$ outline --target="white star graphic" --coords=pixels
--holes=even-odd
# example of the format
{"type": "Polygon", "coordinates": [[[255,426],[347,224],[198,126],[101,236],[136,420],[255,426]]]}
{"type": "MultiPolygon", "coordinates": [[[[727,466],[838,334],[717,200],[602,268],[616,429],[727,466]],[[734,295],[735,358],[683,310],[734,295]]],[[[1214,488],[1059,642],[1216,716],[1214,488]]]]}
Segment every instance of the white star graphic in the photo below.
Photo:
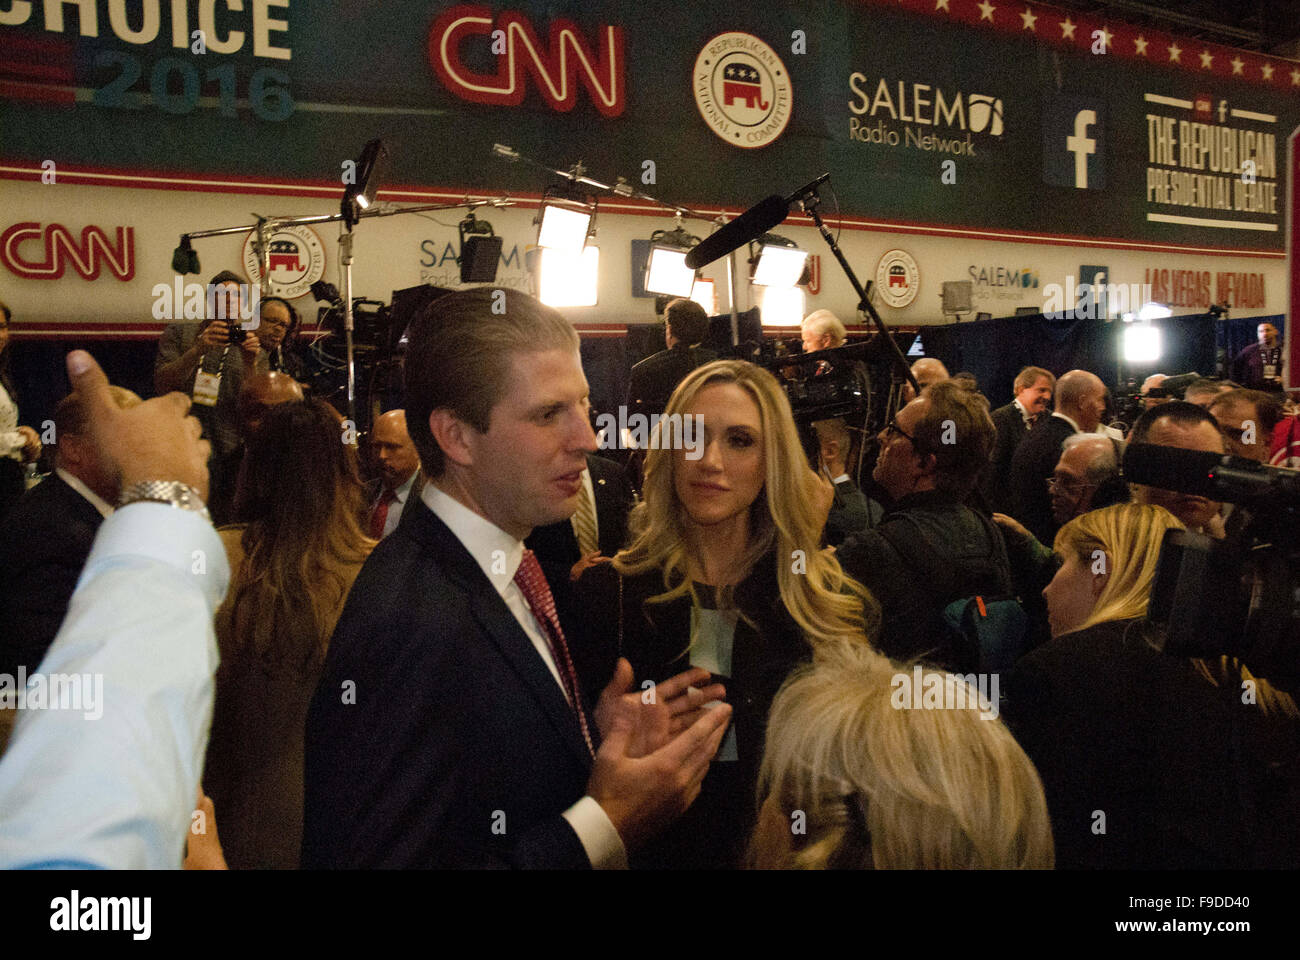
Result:
{"type": "Polygon", "coordinates": [[[1059,23],[1062,33],[1062,39],[1066,38],[1073,39],[1076,26],[1068,17],[1067,20],[1059,23]]]}
{"type": "Polygon", "coordinates": [[[1290,75],[1294,86],[1300,86],[1300,69],[1290,71],[1290,75]]]}
{"type": "Polygon", "coordinates": [[[1182,50],[1174,44],[1168,47],[1169,57],[1170,62],[1181,62],[1180,57],[1182,50]]]}
{"type": "Polygon", "coordinates": [[[1104,49],[1108,51],[1110,50],[1113,39],[1113,35],[1104,25],[1101,29],[1102,37],[1104,44],[1104,49]]]}
{"type": "Polygon", "coordinates": [[[1233,74],[1243,74],[1243,62],[1239,57],[1235,57],[1231,62],[1233,69],[1233,74]]]}
{"type": "Polygon", "coordinates": [[[951,12],[948,5],[949,0],[936,0],[935,7],[936,11],[941,9],[947,12],[951,12]]]}
{"type": "Polygon", "coordinates": [[[1264,80],[1271,80],[1274,71],[1274,67],[1270,63],[1266,63],[1261,66],[1261,72],[1264,80]]]}
{"type": "Polygon", "coordinates": [[[1020,14],[1023,24],[1022,29],[1036,32],[1035,24],[1037,17],[1030,9],[1026,8],[1025,12],[1020,14]]]}
{"type": "Polygon", "coordinates": [[[1149,43],[1143,36],[1140,35],[1134,40],[1136,53],[1141,56],[1145,56],[1147,47],[1149,43]]]}
{"type": "Polygon", "coordinates": [[[1213,56],[1206,51],[1202,51],[1199,55],[1201,61],[1201,65],[1208,70],[1212,64],[1213,56]]]}
{"type": "Polygon", "coordinates": [[[996,9],[995,6],[985,0],[978,5],[981,11],[981,20],[987,19],[991,24],[993,21],[993,14],[996,9]]]}

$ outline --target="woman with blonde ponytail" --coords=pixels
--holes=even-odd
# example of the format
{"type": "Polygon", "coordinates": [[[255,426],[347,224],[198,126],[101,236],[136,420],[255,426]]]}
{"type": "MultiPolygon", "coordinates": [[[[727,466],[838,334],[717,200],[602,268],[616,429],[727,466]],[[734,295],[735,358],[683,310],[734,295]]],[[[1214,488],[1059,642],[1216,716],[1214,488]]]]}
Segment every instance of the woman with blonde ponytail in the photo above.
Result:
{"type": "Polygon", "coordinates": [[[634,857],[634,864],[649,867],[739,867],[754,818],[754,795],[770,702],[788,674],[803,661],[836,657],[877,637],[880,609],[864,587],[846,575],[832,554],[821,549],[821,536],[831,496],[829,484],[809,469],[785,394],[772,374],[744,361],[724,360],[696,368],[675,389],[647,455],[643,499],[630,518],[632,541],[607,568],[593,568],[583,579],[589,602],[617,605],[619,655],[630,660],[642,691],[690,667],[703,667],[725,686],[734,719],[695,803],[665,835],[634,857]]]}

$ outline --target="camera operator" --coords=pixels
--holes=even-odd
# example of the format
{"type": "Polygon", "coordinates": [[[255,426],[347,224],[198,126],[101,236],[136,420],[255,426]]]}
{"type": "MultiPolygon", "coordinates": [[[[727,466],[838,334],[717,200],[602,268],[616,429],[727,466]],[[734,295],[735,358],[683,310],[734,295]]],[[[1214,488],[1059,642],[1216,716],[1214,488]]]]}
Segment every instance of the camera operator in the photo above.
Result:
{"type": "MultiPolygon", "coordinates": [[[[159,342],[154,378],[156,393],[181,392],[193,399],[193,414],[203,427],[203,436],[210,441],[212,450],[211,485],[215,504],[229,503],[228,488],[236,479],[221,467],[240,445],[237,405],[244,376],[267,371],[267,355],[262,349],[256,330],[243,330],[240,321],[247,287],[233,271],[222,271],[208,283],[207,308],[210,316],[199,322],[178,322],[167,325],[159,342]]],[[[214,515],[214,523],[224,523],[227,518],[214,515]]]]}
{"type": "MultiPolygon", "coordinates": [[[[1146,443],[1223,455],[1227,452],[1219,424],[1211,414],[1201,407],[1185,401],[1171,400],[1148,409],[1135,423],[1129,437],[1129,443],[1146,443]]],[[[1225,537],[1225,528],[1222,504],[1201,496],[1134,483],[1131,488],[1135,502],[1162,506],[1173,514],[1190,530],[1218,538],[1225,537]]]]}

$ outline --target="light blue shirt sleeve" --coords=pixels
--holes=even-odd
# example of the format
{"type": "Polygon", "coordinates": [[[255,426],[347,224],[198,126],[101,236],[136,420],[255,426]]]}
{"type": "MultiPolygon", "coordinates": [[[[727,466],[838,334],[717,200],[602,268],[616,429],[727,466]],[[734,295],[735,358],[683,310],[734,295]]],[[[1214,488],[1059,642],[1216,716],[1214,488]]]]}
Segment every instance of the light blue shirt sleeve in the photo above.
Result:
{"type": "Polygon", "coordinates": [[[197,796],[212,715],[214,674],[219,660],[212,618],[225,594],[230,577],[225,551],[212,525],[197,514],[159,503],[134,503],[118,510],[102,524],[62,625],[44,660],[27,681],[28,707],[20,712],[8,750],[0,762],[0,868],[58,867],[124,869],[175,869],[180,866],[197,796]],[[80,705],[48,696],[57,685],[82,695],[80,705]],[[30,698],[42,683],[47,693],[43,707],[30,698]]]}

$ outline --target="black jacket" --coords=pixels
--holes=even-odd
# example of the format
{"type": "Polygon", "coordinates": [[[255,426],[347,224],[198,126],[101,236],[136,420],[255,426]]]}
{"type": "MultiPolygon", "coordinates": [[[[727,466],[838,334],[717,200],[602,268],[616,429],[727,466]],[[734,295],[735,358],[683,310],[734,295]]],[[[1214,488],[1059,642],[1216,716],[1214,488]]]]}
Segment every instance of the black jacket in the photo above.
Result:
{"type": "Polygon", "coordinates": [[[628,405],[630,413],[639,412],[647,416],[663,412],[674,389],[690,371],[717,358],[714,351],[698,346],[692,348],[678,343],[672,348],[661,351],[635,364],[631,369],[628,405]]]}
{"type": "Polygon", "coordinates": [[[323,676],[309,710],[306,727],[303,868],[590,867],[580,839],[560,814],[585,794],[592,761],[577,720],[562,691],[515,617],[462,543],[417,496],[407,503],[397,529],[376,547],[355,582],[330,644],[323,676]]]}
{"type": "Polygon", "coordinates": [[[943,608],[954,600],[975,595],[990,597],[1009,595],[1012,589],[1009,565],[1003,538],[993,523],[960,502],[957,497],[941,490],[907,495],[887,510],[876,527],[849,536],[836,552],[845,571],[866,586],[882,606],[883,626],[879,647],[890,656],[904,660],[921,657],[940,666],[961,667],[942,621],[943,608]]]}
{"type": "Polygon", "coordinates": [[[68,605],[103,518],[96,507],[54,473],[23,495],[5,521],[0,546],[0,671],[14,676],[18,664],[33,672],[44,657],[65,616],[68,605]]]}
{"type": "MultiPolygon", "coordinates": [[[[760,559],[751,575],[734,589],[735,602],[754,624],[737,620],[729,677],[717,679],[727,687],[727,702],[732,705],[737,761],[713,761],[699,797],[683,817],[632,857],[633,866],[645,868],[730,868],[739,866],[755,821],[754,796],[772,699],[789,673],[800,663],[811,658],[811,650],[782,603],[777,584],[774,553],[760,559]]],[[[584,660],[594,683],[604,686],[619,655],[626,657],[634,668],[636,689],[647,679],[659,683],[689,668],[693,599],[688,595],[669,603],[648,603],[649,598],[665,592],[661,571],[623,579],[621,602],[618,576],[609,565],[588,570],[577,587],[588,609],[608,610],[622,621],[618,630],[603,619],[584,660]]],[[[704,587],[706,603],[712,603],[713,588],[704,587]]]]}
{"type": "Polygon", "coordinates": [[[1011,729],[1038,770],[1045,788],[1059,868],[1156,869],[1224,869],[1279,864],[1293,845],[1276,831],[1294,822],[1294,809],[1270,815],[1269,796],[1277,796],[1269,755],[1277,751],[1293,769],[1297,761],[1293,725],[1286,745],[1287,725],[1267,723],[1257,706],[1242,706],[1240,685],[1222,691],[1199,674],[1189,661],[1160,653],[1144,640],[1140,621],[1111,621],[1054,639],[1019,660],[1006,687],[1005,715],[1011,729]]]}
{"type": "Polygon", "coordinates": [[[1009,513],[1012,508],[1008,488],[1012,459],[1016,451],[1029,432],[1019,408],[1013,402],[998,408],[990,414],[996,429],[996,438],[989,466],[982,477],[981,485],[985,498],[991,509],[997,512],[1009,513]]]}
{"type": "MultiPolygon", "coordinates": [[[[634,494],[623,466],[599,456],[588,455],[587,460],[595,496],[598,541],[601,555],[611,557],[626,544],[628,513],[632,506],[634,494]]],[[[567,576],[570,568],[581,559],[577,538],[570,520],[565,520],[534,529],[525,542],[527,547],[534,551],[552,581],[559,573],[567,576]]]]}
{"type": "Polygon", "coordinates": [[[1009,481],[1011,504],[1011,515],[1029,529],[1040,542],[1051,545],[1059,527],[1052,514],[1050,496],[1047,487],[1047,480],[1052,477],[1061,455],[1063,441],[1076,432],[1069,422],[1058,416],[1050,416],[1036,424],[1019,446],[1012,457],[1009,481]]]}

